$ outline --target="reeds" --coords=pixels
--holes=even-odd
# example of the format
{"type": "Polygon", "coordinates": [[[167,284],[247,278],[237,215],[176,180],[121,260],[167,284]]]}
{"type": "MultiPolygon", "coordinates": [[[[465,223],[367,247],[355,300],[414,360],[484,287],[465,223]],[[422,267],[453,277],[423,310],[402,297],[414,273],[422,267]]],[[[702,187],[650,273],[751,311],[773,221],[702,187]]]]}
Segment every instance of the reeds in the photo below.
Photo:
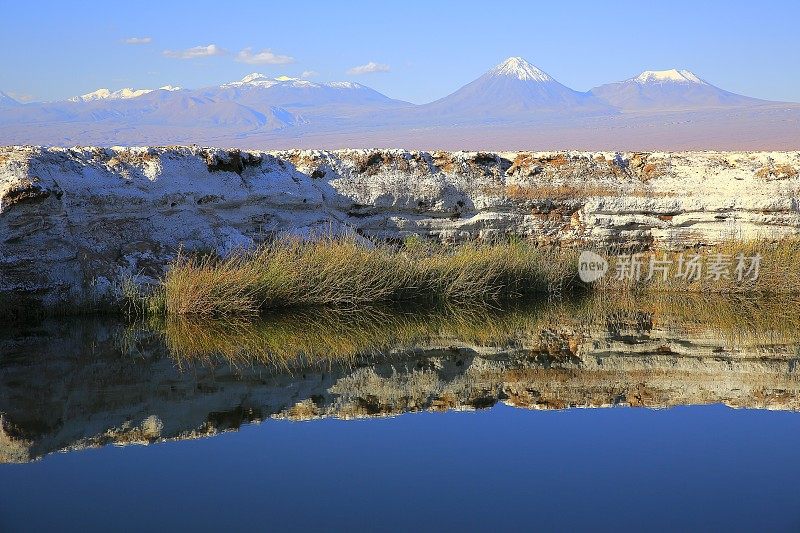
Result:
{"type": "Polygon", "coordinates": [[[305,241],[284,238],[251,251],[240,251],[224,259],[207,256],[199,258],[179,257],[170,268],[160,288],[150,298],[149,309],[159,309],[166,314],[206,316],[241,316],[254,315],[269,309],[302,306],[331,306],[347,308],[385,302],[414,301],[441,302],[494,302],[569,284],[575,275],[575,253],[544,250],[519,242],[496,244],[471,243],[453,247],[431,246],[419,243],[400,247],[381,244],[368,246],[355,238],[345,237],[305,241]]]}
{"type": "Polygon", "coordinates": [[[591,287],[596,290],[695,293],[786,295],[800,295],[800,239],[792,236],[774,241],[732,239],[718,245],[680,251],[655,250],[638,254],[618,255],[600,250],[600,254],[610,258],[610,272],[601,280],[591,287]],[[693,275],[687,265],[694,258],[699,258],[700,269],[693,275]],[[639,276],[631,276],[631,261],[638,262],[639,276]],[[749,270],[756,255],[759,263],[757,272],[749,270]],[[620,276],[621,257],[625,263],[620,276]],[[681,269],[686,276],[680,277],[681,269]],[[716,264],[716,273],[712,270],[716,264]]]}
{"type": "MultiPolygon", "coordinates": [[[[538,247],[528,243],[512,240],[492,244],[470,243],[448,246],[411,240],[403,245],[375,244],[352,237],[324,237],[315,240],[281,239],[249,251],[239,251],[226,258],[179,256],[171,266],[160,286],[146,298],[129,297],[140,314],[191,315],[205,317],[254,316],[275,308],[322,306],[350,309],[367,305],[397,302],[422,302],[437,304],[495,303],[529,294],[568,291],[580,287],[594,291],[800,295],[800,240],[794,238],[777,241],[731,241],[721,245],[680,252],[657,250],[639,256],[640,272],[637,278],[616,279],[615,259],[611,258],[611,269],[603,279],[588,285],[577,283],[577,249],[538,247]],[[729,274],[714,280],[705,269],[694,279],[676,277],[681,254],[684,260],[700,254],[707,268],[719,256],[727,257],[729,274]],[[736,277],[737,256],[753,257],[760,256],[760,266],[757,278],[751,271],[736,277]],[[649,257],[672,263],[670,275],[649,272],[649,257]]],[[[612,256],[612,252],[600,250],[601,255],[612,256]]]]}

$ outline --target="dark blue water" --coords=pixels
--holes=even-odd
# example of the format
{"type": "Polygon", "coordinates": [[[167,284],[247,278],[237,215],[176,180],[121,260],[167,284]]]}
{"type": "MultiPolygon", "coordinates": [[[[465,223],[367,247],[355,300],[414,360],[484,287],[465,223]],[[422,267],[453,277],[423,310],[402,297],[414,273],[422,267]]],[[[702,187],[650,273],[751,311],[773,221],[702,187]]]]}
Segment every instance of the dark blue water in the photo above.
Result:
{"type": "Polygon", "coordinates": [[[500,528],[559,530],[757,530],[798,531],[800,522],[800,413],[729,409],[722,406],[680,407],[662,411],[632,408],[550,411],[530,411],[501,406],[486,411],[413,414],[393,418],[356,421],[325,420],[306,422],[269,421],[226,434],[200,440],[54,454],[32,464],[0,465],[0,531],[67,531],[192,529],[197,530],[427,530],[496,530],[500,528]]]}

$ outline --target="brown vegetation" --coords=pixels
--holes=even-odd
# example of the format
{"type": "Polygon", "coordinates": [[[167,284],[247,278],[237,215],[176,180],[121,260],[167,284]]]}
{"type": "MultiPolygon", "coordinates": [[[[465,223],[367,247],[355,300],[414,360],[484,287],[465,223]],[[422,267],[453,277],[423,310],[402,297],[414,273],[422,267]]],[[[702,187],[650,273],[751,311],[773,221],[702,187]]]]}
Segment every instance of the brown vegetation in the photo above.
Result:
{"type": "MultiPolygon", "coordinates": [[[[365,244],[353,238],[324,238],[314,241],[286,239],[267,244],[255,250],[238,252],[225,259],[209,256],[195,258],[179,257],[169,270],[160,288],[148,297],[140,297],[128,291],[134,309],[156,314],[210,316],[256,315],[268,309],[303,306],[327,306],[351,308],[383,302],[417,302],[465,304],[479,302],[496,302],[533,293],[545,293],[575,286],[578,250],[542,248],[516,241],[488,244],[470,243],[451,247],[411,240],[400,246],[365,244]]],[[[786,239],[778,242],[753,241],[747,242],[732,241],[719,246],[681,252],[658,250],[633,256],[619,256],[612,250],[600,250],[610,261],[610,270],[605,277],[589,286],[596,291],[757,294],[800,294],[800,239],[786,239]],[[698,276],[677,277],[678,267],[696,255],[704,263],[698,276]],[[618,275],[619,264],[626,258],[635,260],[639,267],[635,274],[618,275]],[[712,276],[709,266],[723,257],[728,268],[723,276],[712,276]],[[760,260],[757,277],[752,270],[737,272],[737,265],[753,266],[743,260],[757,256],[760,260]],[[661,269],[650,270],[650,261],[669,261],[669,275],[661,269]]]]}
{"type": "Polygon", "coordinates": [[[769,165],[761,168],[756,172],[756,176],[763,179],[772,180],[780,180],[797,178],[800,172],[792,166],[788,164],[782,164],[778,165],[769,165]]]}
{"type": "Polygon", "coordinates": [[[557,185],[550,184],[524,185],[513,184],[502,187],[494,187],[486,189],[487,194],[504,197],[516,200],[545,200],[562,201],[595,197],[609,196],[618,197],[622,196],[635,197],[662,197],[669,196],[669,193],[640,189],[626,189],[604,185],[587,184],[578,185],[569,185],[565,184],[557,185]]]}
{"type": "Polygon", "coordinates": [[[224,259],[208,256],[197,258],[179,257],[169,270],[160,289],[148,299],[147,309],[160,308],[168,314],[211,316],[252,315],[270,308],[317,305],[349,307],[378,302],[429,300],[452,302],[495,301],[532,292],[546,292],[550,287],[566,284],[575,276],[575,251],[556,252],[540,249],[524,243],[480,244],[474,243],[453,247],[434,246],[410,240],[402,248],[381,244],[368,246],[352,238],[324,238],[311,242],[288,238],[267,244],[253,251],[242,251],[224,259]]]}

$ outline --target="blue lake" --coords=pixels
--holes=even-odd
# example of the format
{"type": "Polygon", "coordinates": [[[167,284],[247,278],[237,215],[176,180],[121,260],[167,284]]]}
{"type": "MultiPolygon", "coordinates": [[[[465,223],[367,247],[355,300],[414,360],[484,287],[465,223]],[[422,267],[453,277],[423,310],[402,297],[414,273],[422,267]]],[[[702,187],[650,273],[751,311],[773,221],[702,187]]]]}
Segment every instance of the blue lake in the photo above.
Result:
{"type": "Polygon", "coordinates": [[[0,466],[0,526],[4,531],[85,530],[234,530],[250,528],[276,530],[481,530],[505,528],[560,530],[797,530],[800,526],[800,459],[800,415],[794,413],[731,409],[717,405],[659,410],[628,408],[531,411],[499,406],[479,412],[418,413],[391,418],[354,421],[324,420],[305,422],[270,421],[216,437],[146,446],[112,447],[51,455],[34,464],[0,466]]]}
{"type": "Polygon", "coordinates": [[[142,324],[107,318],[52,319],[0,330],[0,531],[321,530],[439,531],[516,529],[570,531],[800,530],[800,330],[784,314],[785,306],[754,305],[743,312],[737,302],[713,304],[713,308],[639,304],[557,307],[547,303],[512,310],[462,311],[443,315],[380,310],[276,316],[248,322],[172,321],[142,324]]]}

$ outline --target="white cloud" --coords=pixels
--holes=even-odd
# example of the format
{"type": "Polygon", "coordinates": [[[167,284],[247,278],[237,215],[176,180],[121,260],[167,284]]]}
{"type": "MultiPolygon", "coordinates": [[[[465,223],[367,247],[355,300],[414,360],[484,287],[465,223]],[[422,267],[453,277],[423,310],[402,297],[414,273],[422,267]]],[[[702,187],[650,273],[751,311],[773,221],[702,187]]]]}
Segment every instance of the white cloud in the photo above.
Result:
{"type": "Polygon", "coordinates": [[[347,70],[347,74],[354,75],[360,75],[369,73],[384,72],[388,72],[390,69],[389,65],[377,63],[371,61],[366,64],[358,66],[353,67],[347,70]]]}
{"type": "Polygon", "coordinates": [[[300,77],[304,79],[306,79],[314,77],[318,75],[319,74],[315,71],[311,70],[306,70],[301,73],[300,77]]]}
{"type": "Polygon", "coordinates": [[[225,50],[214,44],[210,44],[206,46],[198,46],[183,50],[166,50],[162,53],[167,57],[182,59],[192,59],[213,56],[222,55],[226,53],[225,50]]]}
{"type": "Polygon", "coordinates": [[[132,37],[124,39],[123,41],[125,44],[134,45],[147,44],[152,42],[152,38],[148,36],[144,37],[132,37]]]}
{"type": "Polygon", "coordinates": [[[249,64],[286,64],[294,62],[294,58],[290,56],[275,54],[267,48],[257,53],[253,53],[252,48],[248,47],[239,52],[236,57],[236,61],[249,64]]]}

